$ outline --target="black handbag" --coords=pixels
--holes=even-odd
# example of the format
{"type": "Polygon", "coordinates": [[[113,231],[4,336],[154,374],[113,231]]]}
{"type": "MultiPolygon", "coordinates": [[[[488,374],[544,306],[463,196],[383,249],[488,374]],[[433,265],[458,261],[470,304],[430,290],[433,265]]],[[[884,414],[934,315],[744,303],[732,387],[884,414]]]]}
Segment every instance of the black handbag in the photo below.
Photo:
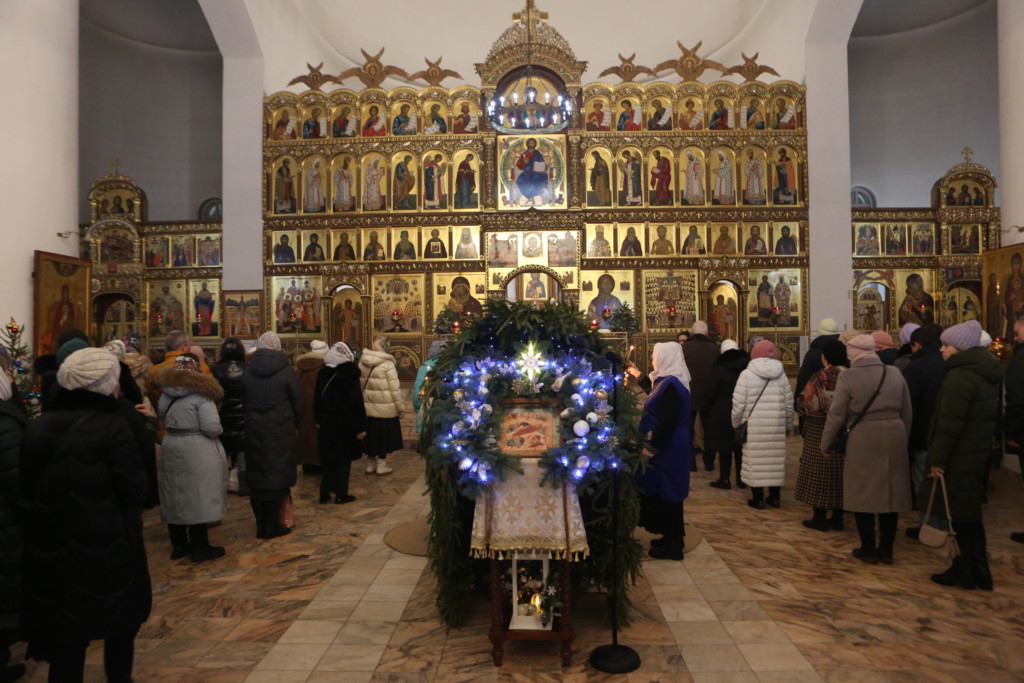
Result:
{"type": "Polygon", "coordinates": [[[748,422],[751,415],[759,400],[763,394],[770,380],[766,380],[765,384],[762,388],[758,396],[744,420],[734,429],[734,443],[739,446],[741,446],[746,443],[748,436],[748,422]]]}
{"type": "Polygon", "coordinates": [[[829,446],[828,452],[837,455],[844,455],[846,452],[848,436],[854,427],[863,419],[881,390],[886,374],[885,366],[883,366],[881,379],[876,390],[861,413],[855,419],[852,423],[847,426],[845,425],[841,428],[829,446]]]}

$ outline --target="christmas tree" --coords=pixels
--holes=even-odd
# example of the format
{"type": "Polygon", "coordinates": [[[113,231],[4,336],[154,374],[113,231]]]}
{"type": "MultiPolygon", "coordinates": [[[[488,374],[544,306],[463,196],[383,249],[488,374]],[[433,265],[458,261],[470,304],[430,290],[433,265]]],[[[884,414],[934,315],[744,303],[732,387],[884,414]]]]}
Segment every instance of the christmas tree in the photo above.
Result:
{"type": "Polygon", "coordinates": [[[12,317],[9,322],[0,332],[0,343],[3,347],[0,352],[7,356],[9,363],[9,372],[14,386],[23,402],[25,410],[30,419],[37,417],[40,411],[40,394],[32,370],[33,360],[29,347],[23,342],[24,328],[12,317]]]}

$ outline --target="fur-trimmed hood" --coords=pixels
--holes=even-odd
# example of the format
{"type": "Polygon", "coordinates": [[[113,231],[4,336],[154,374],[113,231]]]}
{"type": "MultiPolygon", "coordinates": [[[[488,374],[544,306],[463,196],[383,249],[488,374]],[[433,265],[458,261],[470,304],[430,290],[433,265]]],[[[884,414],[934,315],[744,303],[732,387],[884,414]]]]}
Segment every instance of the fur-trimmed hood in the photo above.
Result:
{"type": "Polygon", "coordinates": [[[164,367],[157,372],[154,379],[163,392],[171,396],[180,397],[195,393],[206,397],[217,403],[222,402],[224,395],[224,390],[215,378],[196,372],[176,369],[172,367],[164,367]]]}

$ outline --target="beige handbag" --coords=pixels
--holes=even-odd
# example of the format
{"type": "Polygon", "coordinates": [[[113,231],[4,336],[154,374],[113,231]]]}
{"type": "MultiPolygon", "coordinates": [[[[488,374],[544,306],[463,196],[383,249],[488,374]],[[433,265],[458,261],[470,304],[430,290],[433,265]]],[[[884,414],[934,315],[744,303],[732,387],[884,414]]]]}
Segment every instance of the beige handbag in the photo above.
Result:
{"type": "Polygon", "coordinates": [[[954,559],[960,555],[960,551],[953,526],[948,500],[948,495],[944,478],[942,474],[933,480],[933,486],[919,533],[919,541],[927,546],[942,550],[944,555],[950,560],[954,559]],[[932,520],[931,512],[936,490],[941,486],[948,525],[948,529],[944,530],[931,524],[932,520]]]}

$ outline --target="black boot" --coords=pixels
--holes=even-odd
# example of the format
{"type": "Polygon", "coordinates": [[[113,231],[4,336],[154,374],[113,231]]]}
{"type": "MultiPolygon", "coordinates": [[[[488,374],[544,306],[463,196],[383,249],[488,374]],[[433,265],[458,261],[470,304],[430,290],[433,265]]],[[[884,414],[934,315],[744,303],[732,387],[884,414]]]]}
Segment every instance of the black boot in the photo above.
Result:
{"type": "Polygon", "coordinates": [[[764,510],[766,507],[764,499],[764,491],[763,487],[751,487],[751,493],[752,497],[748,502],[749,506],[759,510],[764,510]]]}
{"type": "Polygon", "coordinates": [[[191,559],[193,563],[203,562],[223,557],[226,553],[225,548],[211,546],[208,537],[208,529],[205,523],[197,525],[192,525],[188,527],[191,550],[191,559]]]}
{"type": "Polygon", "coordinates": [[[265,530],[264,509],[263,503],[258,502],[250,498],[250,504],[254,515],[256,526],[256,536],[259,540],[265,538],[266,528],[265,530]]]}
{"type": "Polygon", "coordinates": [[[264,510],[263,514],[264,522],[264,534],[262,538],[267,539],[271,539],[290,534],[292,530],[279,524],[278,520],[279,508],[280,504],[278,500],[262,503],[264,510]]]}
{"type": "Polygon", "coordinates": [[[879,560],[884,564],[889,565],[893,565],[893,549],[898,523],[898,513],[892,512],[890,513],[882,513],[878,515],[879,531],[879,537],[878,552],[879,560]]]}
{"type": "Polygon", "coordinates": [[[814,507],[812,519],[802,521],[804,526],[808,528],[824,532],[830,531],[829,523],[827,517],[827,512],[825,508],[814,507]]]}
{"type": "Polygon", "coordinates": [[[844,511],[841,509],[834,509],[832,516],[828,519],[829,527],[834,530],[843,531],[844,529],[844,511]]]}
{"type": "Polygon", "coordinates": [[[775,486],[773,487],[769,487],[769,493],[765,500],[767,505],[773,508],[779,508],[781,504],[781,487],[775,486]]]}
{"type": "Polygon", "coordinates": [[[867,513],[855,512],[854,514],[861,546],[851,551],[852,556],[861,561],[870,564],[879,564],[878,552],[876,544],[875,525],[875,515],[871,513],[867,513]]]}
{"type": "Polygon", "coordinates": [[[652,547],[649,551],[649,556],[655,559],[663,559],[677,561],[683,560],[683,538],[671,538],[665,537],[661,545],[654,547],[652,542],[652,547]]]}
{"type": "Polygon", "coordinates": [[[742,455],[742,450],[737,450],[735,453],[736,479],[736,484],[738,489],[746,489],[747,485],[742,481],[741,477],[742,455]]]}
{"type": "Polygon", "coordinates": [[[188,538],[187,525],[168,524],[168,532],[172,547],[171,559],[175,560],[183,558],[189,555],[191,551],[188,538]]]}
{"type": "Polygon", "coordinates": [[[988,564],[987,553],[987,539],[985,530],[982,523],[978,523],[977,535],[974,544],[974,575],[977,586],[982,590],[991,591],[994,589],[993,578],[988,564]]]}
{"type": "Polygon", "coordinates": [[[955,559],[950,567],[944,572],[932,575],[931,580],[936,583],[945,586],[958,586],[967,590],[973,590],[977,588],[970,560],[961,555],[955,559]]]}

